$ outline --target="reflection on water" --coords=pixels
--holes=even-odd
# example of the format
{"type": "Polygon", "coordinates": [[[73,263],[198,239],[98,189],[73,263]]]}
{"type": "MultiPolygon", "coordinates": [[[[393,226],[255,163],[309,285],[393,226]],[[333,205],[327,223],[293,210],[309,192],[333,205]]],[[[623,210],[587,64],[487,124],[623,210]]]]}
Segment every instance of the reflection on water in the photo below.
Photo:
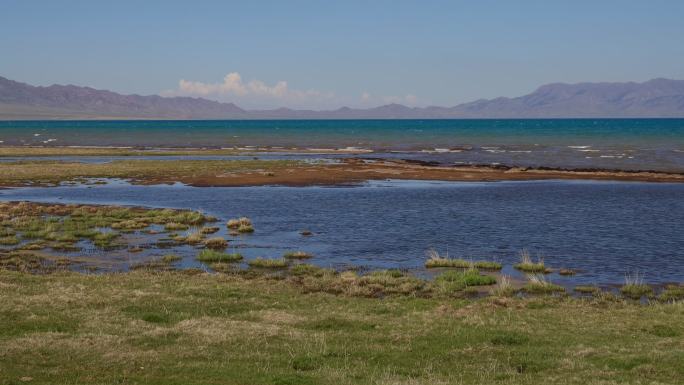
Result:
{"type": "MultiPolygon", "coordinates": [[[[0,199],[68,203],[124,204],[199,210],[224,219],[245,215],[252,219],[258,232],[234,242],[247,259],[258,256],[280,257],[285,250],[304,250],[317,256],[311,261],[320,265],[336,267],[351,265],[373,268],[396,267],[419,270],[425,259],[425,251],[432,247],[453,257],[496,260],[505,264],[504,273],[517,275],[511,266],[517,261],[517,252],[523,248],[544,256],[548,266],[578,269],[580,273],[573,277],[551,276],[555,281],[578,283],[616,283],[622,281],[625,273],[640,271],[649,282],[684,281],[684,237],[681,232],[681,224],[684,220],[684,184],[545,181],[533,182],[458,183],[442,182],[387,181],[369,183],[361,187],[228,187],[196,188],[179,185],[167,186],[132,186],[122,182],[101,186],[68,186],[49,188],[19,188],[0,191],[0,199]],[[298,233],[305,228],[312,231],[313,237],[303,237],[298,233]]],[[[188,247],[186,265],[193,265],[194,250],[188,247]]],[[[122,261],[131,256],[120,255],[122,261]]]]}

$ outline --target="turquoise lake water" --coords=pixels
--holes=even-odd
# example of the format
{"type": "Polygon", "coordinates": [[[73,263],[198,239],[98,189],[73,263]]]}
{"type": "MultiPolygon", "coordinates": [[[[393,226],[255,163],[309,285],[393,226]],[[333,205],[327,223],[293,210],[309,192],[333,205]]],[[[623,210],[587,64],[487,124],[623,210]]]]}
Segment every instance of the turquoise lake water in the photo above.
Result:
{"type": "Polygon", "coordinates": [[[525,166],[582,167],[652,170],[684,172],[684,119],[550,119],[546,120],[278,120],[256,121],[217,120],[205,121],[0,121],[0,145],[194,147],[229,147],[348,148],[371,149],[382,154],[409,154],[398,156],[450,163],[501,164],[525,166]]]}

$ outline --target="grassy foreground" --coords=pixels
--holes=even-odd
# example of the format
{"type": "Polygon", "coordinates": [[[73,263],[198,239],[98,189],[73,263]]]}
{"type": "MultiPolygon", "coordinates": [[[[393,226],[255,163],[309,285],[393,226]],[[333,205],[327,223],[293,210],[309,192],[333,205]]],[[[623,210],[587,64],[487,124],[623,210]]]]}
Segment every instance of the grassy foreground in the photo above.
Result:
{"type": "Polygon", "coordinates": [[[36,383],[141,384],[564,384],[679,384],[684,376],[684,303],[642,305],[616,300],[541,297],[528,299],[488,298],[477,300],[391,296],[380,299],[318,293],[303,294],[297,286],[282,280],[264,277],[249,279],[233,275],[199,273],[191,271],[85,275],[65,272],[41,276],[9,271],[0,272],[0,384],[36,383]]]}

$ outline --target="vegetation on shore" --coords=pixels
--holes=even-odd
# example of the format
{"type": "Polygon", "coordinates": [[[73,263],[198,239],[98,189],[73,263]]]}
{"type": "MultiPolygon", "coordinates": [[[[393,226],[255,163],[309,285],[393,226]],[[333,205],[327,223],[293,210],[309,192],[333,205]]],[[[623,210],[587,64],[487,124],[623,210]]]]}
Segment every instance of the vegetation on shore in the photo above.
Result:
{"type": "Polygon", "coordinates": [[[294,160],[233,160],[183,159],[175,161],[163,160],[163,156],[233,155],[242,152],[233,150],[203,149],[139,150],[133,149],[105,148],[0,147],[0,157],[54,156],[54,160],[26,160],[0,163],[0,186],[50,186],[62,183],[107,183],[103,181],[92,181],[98,178],[115,178],[129,180],[134,183],[170,183],[179,182],[197,186],[233,186],[278,184],[289,185],[306,185],[351,183],[377,179],[386,179],[389,173],[396,179],[459,181],[492,180],[585,179],[604,180],[626,180],[684,182],[684,175],[660,172],[643,171],[593,170],[569,170],[541,168],[537,169],[510,167],[466,166],[420,166],[399,160],[385,160],[381,162],[363,162],[356,158],[342,159],[335,163],[294,160]],[[129,155],[142,156],[143,159],[118,160],[103,164],[68,161],[60,161],[58,156],[125,156],[129,155]]]}
{"type": "Polygon", "coordinates": [[[532,257],[528,250],[525,249],[520,252],[520,262],[513,266],[519,270],[528,273],[544,273],[549,272],[545,265],[543,257],[538,257],[537,262],[533,261],[532,257]]]}
{"type": "Polygon", "coordinates": [[[342,277],[350,289],[394,282],[394,294],[370,298],[307,289],[300,281],[330,272],[297,264],[300,275],[282,279],[279,275],[208,274],[191,270],[172,272],[150,272],[143,270],[122,274],[89,275],[62,273],[40,276],[0,270],[0,384],[109,383],[191,384],[221,383],[280,384],[544,384],[677,383],[684,375],[684,352],[681,343],[684,332],[684,303],[643,305],[609,297],[576,298],[547,296],[527,298],[496,297],[472,300],[443,297],[424,298],[419,291],[402,295],[402,288],[416,284],[399,271],[386,271],[360,276],[350,273],[342,277]]]}
{"type": "Polygon", "coordinates": [[[494,271],[503,269],[501,263],[490,261],[468,261],[470,260],[449,258],[448,255],[443,257],[434,249],[431,249],[427,251],[428,258],[425,263],[425,268],[453,268],[470,269],[472,268],[484,270],[492,270],[494,271]]]}
{"type": "Polygon", "coordinates": [[[192,183],[198,180],[212,180],[218,176],[225,177],[226,175],[239,173],[245,175],[253,174],[259,177],[270,173],[270,175],[299,166],[302,162],[294,160],[190,160],[172,161],[152,159],[148,160],[119,160],[106,163],[92,163],[49,161],[25,161],[0,163],[0,186],[23,186],[27,185],[42,186],[51,186],[67,182],[85,182],[89,179],[96,178],[116,178],[130,180],[135,183],[168,183],[179,182],[192,183]]]}
{"type": "MultiPolygon", "coordinates": [[[[148,209],[128,207],[91,205],[57,205],[22,202],[2,202],[0,206],[0,246],[15,246],[10,249],[3,247],[0,251],[17,253],[50,249],[57,251],[79,251],[79,242],[88,241],[95,247],[103,250],[129,247],[129,251],[143,251],[136,245],[129,245],[122,239],[125,234],[134,232],[151,231],[152,226],[163,227],[167,230],[176,230],[187,229],[191,226],[198,227],[217,220],[196,211],[165,209],[148,209]]],[[[190,234],[182,240],[192,244],[195,234],[190,234]]]]}
{"type": "Polygon", "coordinates": [[[227,253],[211,249],[203,249],[197,256],[197,260],[208,263],[213,263],[218,262],[229,263],[241,261],[244,257],[238,253],[227,253]]]}

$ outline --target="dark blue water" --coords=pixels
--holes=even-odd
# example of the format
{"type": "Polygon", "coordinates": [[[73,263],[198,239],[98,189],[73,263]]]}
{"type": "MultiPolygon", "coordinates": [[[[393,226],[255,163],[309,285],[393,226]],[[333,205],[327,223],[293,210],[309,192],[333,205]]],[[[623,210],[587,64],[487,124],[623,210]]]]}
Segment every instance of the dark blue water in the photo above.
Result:
{"type": "Polygon", "coordinates": [[[542,254],[550,267],[579,269],[580,273],[571,279],[551,274],[553,281],[564,283],[621,283],[626,273],[641,272],[650,283],[684,281],[684,184],[544,181],[538,182],[454,183],[438,182],[375,182],[362,187],[325,188],[321,187],[290,188],[279,187],[201,188],[181,186],[132,186],[120,183],[106,186],[41,188],[23,188],[0,191],[1,200],[29,200],[50,202],[107,203],[197,209],[226,219],[242,215],[252,218],[257,230],[255,234],[236,241],[249,259],[257,256],[278,257],[286,250],[301,249],[315,254],[314,264],[333,267],[353,265],[371,268],[397,267],[417,270],[424,264],[426,249],[434,248],[453,257],[496,260],[505,263],[505,273],[517,274],[511,267],[518,259],[518,251],[527,247],[533,255],[542,254]],[[298,232],[306,228],[314,232],[313,237],[302,237],[298,232]]]}
{"type": "Polygon", "coordinates": [[[499,163],[522,166],[583,167],[653,170],[684,172],[684,119],[510,119],[506,120],[319,120],[213,121],[0,121],[0,145],[83,146],[205,147],[250,148],[278,147],[291,148],[362,148],[384,153],[401,152],[415,158],[428,158],[446,163],[471,163],[484,164],[499,163]]]}

